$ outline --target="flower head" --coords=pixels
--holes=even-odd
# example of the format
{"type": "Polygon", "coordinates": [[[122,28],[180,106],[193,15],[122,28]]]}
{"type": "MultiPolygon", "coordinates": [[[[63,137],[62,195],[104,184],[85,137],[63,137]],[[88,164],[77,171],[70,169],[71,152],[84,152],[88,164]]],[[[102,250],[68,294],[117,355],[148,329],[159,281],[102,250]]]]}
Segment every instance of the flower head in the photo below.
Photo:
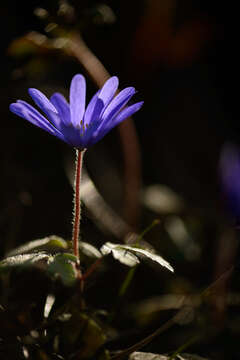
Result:
{"type": "Polygon", "coordinates": [[[127,87],[115,96],[118,86],[118,78],[115,76],[107,80],[104,85],[93,97],[85,110],[86,92],[86,82],[83,75],[77,74],[72,78],[70,89],[70,99],[69,104],[61,93],[54,93],[49,100],[43,93],[36,89],[30,87],[29,94],[35,103],[46,116],[44,116],[37,110],[25,101],[18,100],[10,105],[10,110],[14,113],[53,135],[64,141],[70,145],[81,150],[87,148],[102,139],[109,131],[141,108],[143,102],[139,102],[129,106],[126,106],[129,101],[136,91],[133,87],[127,87]]]}

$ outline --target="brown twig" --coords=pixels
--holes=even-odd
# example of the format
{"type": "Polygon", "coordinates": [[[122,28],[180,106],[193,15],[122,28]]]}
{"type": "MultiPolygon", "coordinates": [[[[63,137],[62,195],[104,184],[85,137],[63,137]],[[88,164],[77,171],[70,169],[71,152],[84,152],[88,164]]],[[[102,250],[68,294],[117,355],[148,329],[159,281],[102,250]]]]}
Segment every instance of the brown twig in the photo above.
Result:
{"type": "MultiPolygon", "coordinates": [[[[151,334],[142,340],[130,347],[111,357],[111,360],[122,360],[135,351],[140,349],[148,344],[156,337],[173,326],[174,324],[178,323],[188,316],[189,312],[191,312],[191,307],[189,310],[189,304],[186,305],[184,300],[183,305],[181,309],[170,319],[155,331],[151,334]]],[[[230,278],[236,267],[232,266],[225,272],[215,281],[206,288],[199,296],[202,298],[206,298],[212,295],[222,282],[224,282],[230,278]]]]}
{"type": "MultiPolygon", "coordinates": [[[[180,315],[180,312],[182,315],[183,310],[182,308],[175,316],[170,319],[160,327],[154,332],[142,340],[130,347],[111,357],[111,360],[120,360],[124,359],[129,355],[135,351],[136,351],[150,343],[153,339],[168,329],[175,324],[180,315]]],[[[185,308],[184,310],[184,316],[185,314],[185,308]]]]}

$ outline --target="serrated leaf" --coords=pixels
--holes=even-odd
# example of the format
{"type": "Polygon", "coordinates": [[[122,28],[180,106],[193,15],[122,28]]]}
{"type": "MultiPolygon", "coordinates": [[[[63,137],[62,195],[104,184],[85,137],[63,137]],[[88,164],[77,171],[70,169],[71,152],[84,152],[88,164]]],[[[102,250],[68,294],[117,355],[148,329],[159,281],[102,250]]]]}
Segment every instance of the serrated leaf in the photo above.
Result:
{"type": "Polygon", "coordinates": [[[51,275],[55,277],[60,277],[65,286],[71,286],[75,283],[77,276],[77,271],[75,265],[77,262],[77,258],[73,254],[67,253],[62,253],[56,255],[52,257],[49,263],[47,270],[50,274],[51,275]]]}
{"type": "Polygon", "coordinates": [[[49,253],[53,253],[66,250],[68,248],[68,244],[67,243],[64,239],[60,237],[55,235],[51,235],[42,239],[37,239],[27,243],[15,249],[11,250],[8,254],[8,256],[13,256],[21,254],[25,254],[30,253],[34,251],[45,251],[49,253]]]}
{"type": "Polygon", "coordinates": [[[137,256],[139,256],[144,257],[153,261],[173,272],[174,270],[172,266],[165,260],[159,255],[153,253],[147,250],[141,249],[142,248],[132,247],[127,245],[117,244],[116,244],[108,242],[102,246],[101,251],[104,255],[108,255],[106,254],[112,253],[114,258],[125,264],[129,266],[133,266],[140,262],[137,256]],[[130,261],[127,260],[130,259],[130,261]]]}
{"type": "Polygon", "coordinates": [[[101,247],[100,251],[101,251],[103,255],[107,255],[112,254],[113,257],[117,260],[126,265],[131,267],[136,265],[140,263],[139,259],[133,254],[129,251],[126,251],[126,249],[122,249],[121,245],[119,244],[115,244],[108,242],[101,247]]]}
{"type": "Polygon", "coordinates": [[[16,267],[24,267],[36,265],[42,264],[43,262],[47,264],[47,263],[51,257],[48,254],[44,253],[30,253],[32,254],[27,254],[12,256],[5,259],[0,262],[0,272],[8,271],[16,267]]]}

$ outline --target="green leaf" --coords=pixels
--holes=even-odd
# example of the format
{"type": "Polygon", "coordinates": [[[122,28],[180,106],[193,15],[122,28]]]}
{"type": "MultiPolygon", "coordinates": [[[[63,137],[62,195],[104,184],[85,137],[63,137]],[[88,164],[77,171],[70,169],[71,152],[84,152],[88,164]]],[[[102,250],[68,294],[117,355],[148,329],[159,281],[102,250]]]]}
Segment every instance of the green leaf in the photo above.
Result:
{"type": "Polygon", "coordinates": [[[12,56],[20,57],[24,57],[36,53],[38,49],[36,45],[24,36],[16,39],[12,41],[8,49],[8,54],[10,54],[12,56]]]}
{"type": "Polygon", "coordinates": [[[42,267],[46,266],[51,257],[47,254],[42,252],[37,252],[39,253],[34,253],[19,255],[8,257],[0,262],[0,272],[3,272],[11,270],[12,268],[21,267],[35,266],[42,267]]]}
{"type": "Polygon", "coordinates": [[[167,356],[150,353],[140,352],[134,352],[129,356],[129,360],[168,360],[169,358],[167,356]]]}
{"type": "Polygon", "coordinates": [[[203,357],[193,354],[184,353],[180,355],[177,355],[175,359],[178,360],[210,360],[206,358],[203,358],[203,357]]]}
{"type": "Polygon", "coordinates": [[[66,241],[62,238],[55,235],[53,235],[40,239],[34,240],[23,245],[13,250],[8,253],[8,256],[12,256],[22,254],[32,253],[34,251],[45,251],[49,253],[53,253],[61,251],[65,251],[68,247],[68,245],[66,241]]]}
{"type": "MultiPolygon", "coordinates": [[[[104,344],[106,340],[106,336],[100,326],[91,318],[87,315],[79,312],[79,309],[76,309],[72,314],[68,321],[62,322],[62,328],[60,342],[60,347],[61,345],[65,348],[73,349],[77,347],[78,351],[78,359],[88,359],[92,358],[97,359],[96,354],[98,351],[104,344]]],[[[104,356],[101,360],[105,360],[109,357],[104,356]]]]}
{"type": "Polygon", "coordinates": [[[126,251],[126,249],[123,249],[121,244],[115,244],[108,242],[107,242],[100,249],[103,255],[107,255],[112,254],[113,257],[117,260],[126,265],[131,267],[136,265],[140,263],[139,259],[133,254],[129,251],[126,251]]]}
{"type": "Polygon", "coordinates": [[[111,360],[111,357],[109,351],[104,349],[100,354],[97,359],[98,360],[111,360]]]}
{"type": "Polygon", "coordinates": [[[86,242],[81,241],[79,244],[79,248],[80,252],[87,256],[87,257],[96,258],[101,258],[102,256],[101,252],[95,247],[92,245],[86,242]]]}
{"type": "Polygon", "coordinates": [[[159,255],[157,255],[147,250],[141,249],[142,248],[132,247],[127,245],[117,244],[116,244],[108,242],[102,246],[101,251],[104,255],[108,255],[108,254],[112,253],[113,257],[123,263],[129,266],[133,266],[140,262],[139,261],[138,257],[142,257],[153,261],[173,272],[174,270],[172,266],[165,260],[159,255]]]}
{"type": "MultiPolygon", "coordinates": [[[[167,356],[150,353],[140,352],[134,352],[129,356],[129,360],[168,360],[171,358],[167,356]]],[[[208,359],[200,357],[201,356],[190,354],[184,354],[180,355],[176,355],[175,360],[208,360],[208,359]]]]}
{"type": "Polygon", "coordinates": [[[77,278],[77,272],[75,264],[77,263],[77,257],[72,254],[68,253],[61,253],[55,255],[50,259],[49,264],[47,270],[50,274],[50,275],[55,277],[59,277],[66,286],[73,286],[77,278]]]}

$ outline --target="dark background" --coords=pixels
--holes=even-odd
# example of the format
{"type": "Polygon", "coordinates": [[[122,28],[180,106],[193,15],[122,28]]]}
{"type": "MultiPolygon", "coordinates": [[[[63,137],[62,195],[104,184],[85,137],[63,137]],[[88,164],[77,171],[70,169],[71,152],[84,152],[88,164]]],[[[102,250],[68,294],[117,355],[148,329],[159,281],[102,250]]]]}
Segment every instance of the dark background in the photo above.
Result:
{"type": "MultiPolygon", "coordinates": [[[[97,8],[101,2],[77,1],[71,3],[75,10],[75,20],[67,23],[60,17],[57,21],[68,29],[75,28],[82,33],[84,40],[111,73],[119,76],[121,87],[132,85],[138,89],[137,99],[145,101],[144,107],[135,117],[135,124],[141,147],[143,187],[158,183],[166,185],[184,199],[184,213],[178,214],[188,229],[192,239],[201,249],[200,255],[193,261],[185,259],[183,249],[176,247],[164,230],[164,222],[169,214],[157,214],[145,206],[141,207],[138,231],[143,231],[156,217],[163,221],[148,236],[147,240],[158,248],[176,267],[176,276],[174,280],[163,273],[157,274],[143,270],[135,285],[136,292],[129,295],[129,300],[170,292],[196,292],[204,288],[235,261],[236,237],[222,203],[219,182],[218,162],[222,145],[226,142],[239,142],[238,100],[238,31],[236,10],[233,4],[204,1],[147,0],[143,1],[104,1],[115,16],[109,23],[100,20],[97,8]],[[162,284],[161,289],[156,284],[158,278],[162,284]],[[153,276],[154,281],[149,284],[149,276],[153,276]]],[[[33,14],[37,7],[45,7],[56,20],[58,1],[10,1],[1,3],[1,42],[2,48],[0,97],[1,101],[0,184],[0,251],[1,257],[10,249],[25,242],[54,233],[67,238],[71,236],[72,188],[67,178],[64,163],[72,154],[71,148],[10,113],[8,109],[10,103],[20,98],[29,101],[27,87],[37,87],[49,95],[54,91],[59,90],[66,94],[73,74],[85,71],[75,60],[65,55],[40,54],[20,55],[12,47],[13,41],[31,31],[44,32],[43,22],[33,14]]],[[[102,150],[106,156],[105,162],[116,172],[122,182],[122,158],[118,132],[115,130],[86,155],[86,161],[97,185],[101,183],[101,190],[121,214],[122,203],[113,186],[104,185],[104,174],[99,165],[98,157],[102,150]]],[[[230,309],[227,318],[221,320],[220,335],[196,351],[215,359],[238,358],[232,344],[239,335],[238,329],[232,334],[225,334],[227,328],[234,327],[230,320],[232,312],[238,312],[239,308],[230,309]],[[223,334],[228,341],[221,342],[223,334]]],[[[85,240],[100,245],[104,242],[105,236],[85,214],[82,231],[85,240]]],[[[151,348],[159,352],[168,351],[172,342],[176,348],[183,341],[174,333],[174,342],[169,335],[167,346],[159,343],[151,348]]],[[[88,89],[90,96],[95,89],[93,83],[88,79],[88,89]]],[[[209,316],[209,324],[215,328],[219,325],[209,316]]],[[[237,279],[233,281],[233,292],[238,290],[237,279]]],[[[99,301],[108,304],[109,300],[99,297],[99,301]]]]}

